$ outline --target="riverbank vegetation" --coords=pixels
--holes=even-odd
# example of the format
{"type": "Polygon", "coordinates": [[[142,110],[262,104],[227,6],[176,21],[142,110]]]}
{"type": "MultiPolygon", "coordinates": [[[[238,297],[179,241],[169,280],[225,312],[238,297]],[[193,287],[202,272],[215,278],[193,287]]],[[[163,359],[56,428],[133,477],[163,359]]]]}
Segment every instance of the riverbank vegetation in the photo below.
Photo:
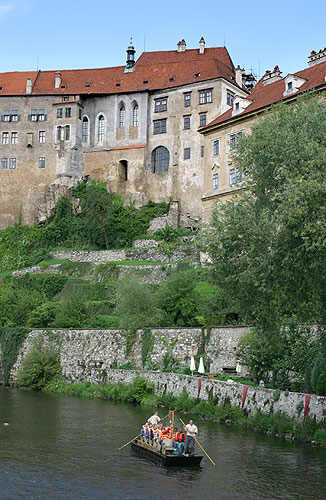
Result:
{"type": "Polygon", "coordinates": [[[245,411],[238,407],[229,405],[219,406],[217,398],[206,401],[189,397],[186,392],[176,397],[171,394],[158,395],[154,393],[154,386],[143,378],[138,377],[130,384],[118,383],[92,384],[88,382],[68,384],[64,379],[56,378],[44,385],[43,390],[47,392],[59,393],[65,395],[125,402],[174,409],[179,412],[191,414],[192,417],[207,418],[217,422],[238,425],[279,437],[285,437],[292,440],[301,440],[326,446],[326,424],[317,424],[314,420],[307,417],[303,425],[298,425],[290,419],[279,413],[270,416],[264,415],[258,411],[255,415],[248,416],[245,411]]]}

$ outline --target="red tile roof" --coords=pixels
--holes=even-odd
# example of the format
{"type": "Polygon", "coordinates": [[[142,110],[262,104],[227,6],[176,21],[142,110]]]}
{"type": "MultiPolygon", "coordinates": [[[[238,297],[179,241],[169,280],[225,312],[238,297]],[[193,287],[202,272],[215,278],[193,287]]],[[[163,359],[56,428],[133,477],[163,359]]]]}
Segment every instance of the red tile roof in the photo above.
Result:
{"type": "Polygon", "coordinates": [[[34,83],[37,76],[37,71],[33,71],[29,72],[14,72],[0,73],[0,96],[5,95],[26,95],[26,83],[28,78],[32,78],[32,83],[34,83]]]}
{"type": "MultiPolygon", "coordinates": [[[[167,89],[196,82],[201,82],[222,77],[236,85],[233,64],[226,47],[208,48],[201,55],[198,50],[187,50],[183,52],[172,51],[152,52],[144,52],[136,62],[133,72],[124,73],[125,66],[106,68],[75,70],[61,70],[61,85],[59,89],[54,89],[54,80],[56,71],[40,71],[33,89],[33,95],[72,94],[107,94],[133,92],[135,91],[167,89]]],[[[20,95],[25,93],[27,78],[32,75],[35,80],[36,72],[30,73],[6,73],[0,74],[0,86],[4,87],[0,95],[20,95]],[[11,82],[16,78],[16,83],[11,82]]]]}
{"type": "Polygon", "coordinates": [[[285,85],[284,79],[282,79],[264,86],[261,78],[257,84],[256,84],[251,93],[246,99],[253,102],[242,112],[233,117],[232,116],[232,108],[227,111],[205,126],[200,129],[201,132],[223,123],[247,115],[253,112],[261,110],[279,101],[290,99],[306,91],[326,84],[326,62],[323,63],[320,63],[295,73],[295,75],[306,80],[297,92],[293,93],[288,96],[284,97],[285,85]]]}

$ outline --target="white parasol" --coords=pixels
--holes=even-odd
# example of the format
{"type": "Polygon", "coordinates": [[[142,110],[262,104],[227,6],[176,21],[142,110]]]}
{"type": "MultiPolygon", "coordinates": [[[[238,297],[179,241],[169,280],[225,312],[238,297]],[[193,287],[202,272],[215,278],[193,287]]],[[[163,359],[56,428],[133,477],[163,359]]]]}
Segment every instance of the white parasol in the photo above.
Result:
{"type": "Polygon", "coordinates": [[[200,357],[200,361],[198,371],[200,374],[204,374],[205,373],[204,362],[203,364],[203,359],[204,358],[200,357]]]}

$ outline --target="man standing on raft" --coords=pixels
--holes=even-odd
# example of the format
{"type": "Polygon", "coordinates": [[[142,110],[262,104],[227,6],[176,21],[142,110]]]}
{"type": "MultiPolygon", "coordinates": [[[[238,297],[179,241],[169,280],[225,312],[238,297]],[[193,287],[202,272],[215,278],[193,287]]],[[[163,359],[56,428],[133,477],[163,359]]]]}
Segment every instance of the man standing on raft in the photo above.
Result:
{"type": "Polygon", "coordinates": [[[189,422],[184,428],[185,432],[187,433],[183,455],[191,456],[194,452],[194,442],[195,444],[194,436],[199,433],[196,425],[194,425],[193,420],[189,420],[189,422]]]}

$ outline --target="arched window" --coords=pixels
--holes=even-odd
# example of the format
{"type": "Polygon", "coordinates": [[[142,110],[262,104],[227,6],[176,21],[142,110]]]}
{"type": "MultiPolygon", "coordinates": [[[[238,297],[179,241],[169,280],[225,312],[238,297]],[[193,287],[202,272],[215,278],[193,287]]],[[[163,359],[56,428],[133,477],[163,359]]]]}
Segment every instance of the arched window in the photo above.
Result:
{"type": "Polygon", "coordinates": [[[134,127],[138,127],[139,123],[139,111],[138,104],[135,104],[133,108],[133,113],[132,126],[134,127]]]}
{"type": "Polygon", "coordinates": [[[126,112],[124,104],[122,104],[120,108],[119,115],[119,127],[122,128],[126,126],[126,112]]]}
{"type": "Polygon", "coordinates": [[[152,154],[153,172],[156,173],[160,173],[167,172],[169,168],[169,153],[168,149],[162,146],[160,146],[155,149],[154,149],[152,154]]]}
{"type": "Polygon", "coordinates": [[[70,141],[70,125],[66,125],[65,128],[65,139],[66,141],[70,141]]]}
{"type": "Polygon", "coordinates": [[[83,143],[87,143],[88,142],[89,126],[89,121],[87,117],[85,116],[83,117],[82,126],[82,141],[83,143]]]}
{"type": "Polygon", "coordinates": [[[103,142],[104,138],[104,132],[105,124],[105,120],[103,115],[100,115],[98,119],[98,142],[103,142]]]}
{"type": "Polygon", "coordinates": [[[60,142],[61,138],[62,131],[62,127],[60,126],[58,126],[57,129],[57,141],[60,142]]]}

